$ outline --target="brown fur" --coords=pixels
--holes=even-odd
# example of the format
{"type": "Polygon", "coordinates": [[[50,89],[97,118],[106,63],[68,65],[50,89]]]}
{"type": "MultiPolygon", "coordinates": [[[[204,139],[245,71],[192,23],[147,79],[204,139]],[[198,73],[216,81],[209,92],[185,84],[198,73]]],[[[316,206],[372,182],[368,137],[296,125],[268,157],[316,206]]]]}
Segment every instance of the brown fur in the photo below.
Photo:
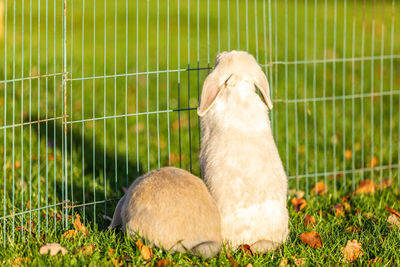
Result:
{"type": "Polygon", "coordinates": [[[184,252],[188,251],[207,257],[214,256],[219,250],[222,242],[220,216],[215,203],[202,180],[186,171],[171,167],[166,167],[158,170],[154,170],[139,178],[131,185],[126,193],[117,205],[110,228],[122,224],[123,230],[133,237],[137,233],[150,241],[152,246],[157,246],[169,250],[184,252]]]}

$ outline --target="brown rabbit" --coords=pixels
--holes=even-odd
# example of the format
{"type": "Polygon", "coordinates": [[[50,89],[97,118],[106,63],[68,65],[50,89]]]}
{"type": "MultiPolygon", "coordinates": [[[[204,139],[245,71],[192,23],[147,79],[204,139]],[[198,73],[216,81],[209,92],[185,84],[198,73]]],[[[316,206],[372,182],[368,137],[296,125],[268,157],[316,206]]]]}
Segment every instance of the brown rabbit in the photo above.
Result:
{"type": "Polygon", "coordinates": [[[122,230],[132,237],[137,233],[150,241],[150,246],[155,246],[174,251],[183,252],[187,251],[207,257],[211,257],[217,254],[221,246],[222,239],[221,234],[221,220],[216,204],[207,189],[203,181],[199,178],[184,170],[171,167],[165,167],[148,173],[135,180],[118,203],[114,213],[110,229],[122,224],[122,230]]]}

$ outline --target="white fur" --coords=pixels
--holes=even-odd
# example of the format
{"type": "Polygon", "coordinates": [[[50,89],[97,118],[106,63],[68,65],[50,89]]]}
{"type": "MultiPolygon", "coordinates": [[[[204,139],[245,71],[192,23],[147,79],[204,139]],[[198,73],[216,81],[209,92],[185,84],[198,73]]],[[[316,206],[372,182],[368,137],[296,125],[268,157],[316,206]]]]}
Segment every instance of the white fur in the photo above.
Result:
{"type": "MultiPolygon", "coordinates": [[[[250,245],[260,241],[269,241],[273,246],[257,247],[261,252],[265,252],[284,242],[288,234],[288,214],[286,206],[287,184],[287,177],[283,168],[271,131],[268,115],[268,108],[256,93],[254,83],[251,76],[247,77],[242,73],[228,72],[232,71],[230,67],[226,69],[229,79],[224,83],[213,103],[201,118],[202,134],[200,158],[200,162],[205,181],[212,195],[215,199],[221,215],[222,225],[221,229],[223,238],[232,248],[245,243],[250,245]]],[[[229,56],[235,57],[237,53],[245,53],[236,51],[217,56],[217,61],[229,56]]],[[[238,63],[247,64],[257,64],[253,57],[247,53],[248,61],[238,63]]]]}

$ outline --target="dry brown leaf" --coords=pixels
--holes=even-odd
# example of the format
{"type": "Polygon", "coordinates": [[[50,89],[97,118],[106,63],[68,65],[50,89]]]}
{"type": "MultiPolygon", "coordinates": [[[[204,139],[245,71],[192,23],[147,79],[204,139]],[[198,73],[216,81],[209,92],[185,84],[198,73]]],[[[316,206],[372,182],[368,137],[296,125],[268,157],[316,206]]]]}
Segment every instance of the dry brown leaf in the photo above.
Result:
{"type": "Polygon", "coordinates": [[[318,182],[317,182],[311,192],[314,193],[316,193],[318,195],[322,195],[326,193],[327,189],[327,188],[324,182],[322,181],[318,182]]]}
{"type": "Polygon", "coordinates": [[[300,235],[300,237],[302,242],[309,245],[314,248],[322,247],[323,246],[321,237],[319,235],[317,232],[306,232],[300,235]]]}
{"type": "Polygon", "coordinates": [[[306,259],[304,258],[299,258],[293,257],[293,260],[296,266],[305,266],[306,263],[306,259]]]}
{"type": "Polygon", "coordinates": [[[300,198],[301,199],[297,198],[293,198],[291,201],[291,202],[294,207],[296,212],[298,212],[305,208],[307,206],[307,202],[304,199],[300,198]]]}
{"type": "Polygon", "coordinates": [[[333,207],[334,214],[335,212],[335,217],[339,217],[344,213],[344,209],[342,204],[339,203],[337,204],[333,207]]]}
{"type": "Polygon", "coordinates": [[[21,165],[20,161],[17,160],[15,163],[15,166],[17,169],[21,167],[21,165]]]}
{"type": "Polygon", "coordinates": [[[374,194],[375,190],[375,186],[374,182],[368,179],[361,181],[359,185],[355,191],[354,193],[357,194],[374,194]]]}
{"type": "Polygon", "coordinates": [[[345,154],[345,159],[350,160],[352,157],[352,151],[350,150],[346,150],[344,156],[345,154]]]}
{"type": "Polygon", "coordinates": [[[67,250],[59,244],[57,243],[47,243],[47,244],[41,247],[40,246],[39,253],[42,254],[48,254],[50,251],[50,255],[52,256],[57,255],[60,251],[62,254],[66,254],[67,252],[67,250]]]}
{"type": "Polygon", "coordinates": [[[349,232],[359,232],[362,230],[357,226],[351,226],[345,229],[347,230],[344,231],[349,232]]]}
{"type": "Polygon", "coordinates": [[[30,232],[28,228],[24,226],[19,226],[14,230],[19,231],[22,229],[27,232],[30,232]]]}
{"type": "Polygon", "coordinates": [[[369,164],[369,167],[373,168],[374,167],[377,165],[377,161],[378,162],[376,157],[372,157],[372,158],[369,164]]]}
{"type": "Polygon", "coordinates": [[[357,242],[357,240],[353,240],[353,241],[348,240],[346,247],[342,247],[341,250],[344,255],[344,262],[351,262],[359,258],[363,255],[362,248],[362,244],[357,242]]]}
{"type": "Polygon", "coordinates": [[[173,263],[170,259],[161,259],[159,260],[158,260],[156,264],[155,265],[155,266],[162,267],[170,266],[174,265],[174,261],[173,263]]]}
{"type": "Polygon", "coordinates": [[[278,266],[281,267],[289,266],[288,263],[288,259],[286,258],[282,258],[278,266]]]}
{"type": "Polygon", "coordinates": [[[153,257],[153,253],[152,249],[148,247],[141,242],[141,240],[138,240],[136,243],[141,253],[142,257],[144,260],[148,260],[152,258],[153,257]]]}
{"type": "Polygon", "coordinates": [[[316,225],[316,221],[314,217],[310,215],[306,214],[305,213],[304,222],[305,226],[309,226],[314,227],[312,226],[316,225]]]}
{"type": "Polygon", "coordinates": [[[76,235],[76,231],[74,230],[70,230],[66,231],[66,232],[62,234],[62,237],[65,239],[74,238],[76,235]]]}
{"type": "Polygon", "coordinates": [[[62,217],[57,211],[53,211],[55,212],[50,214],[50,215],[53,219],[55,216],[57,221],[61,221],[62,217]]]}
{"type": "Polygon", "coordinates": [[[240,245],[238,249],[243,252],[251,256],[253,256],[253,252],[251,250],[250,246],[247,244],[242,244],[244,245],[240,245]]]}
{"type": "Polygon", "coordinates": [[[230,263],[233,267],[242,267],[241,265],[234,260],[228,251],[227,250],[226,255],[230,263]]]}
{"type": "Polygon", "coordinates": [[[113,255],[115,251],[115,250],[111,248],[111,249],[108,250],[108,253],[111,255],[113,255]]]}
{"type": "Polygon", "coordinates": [[[398,226],[400,229],[400,218],[392,214],[393,215],[391,215],[387,218],[387,222],[393,226],[398,226]]]}
{"type": "Polygon", "coordinates": [[[387,188],[391,186],[391,181],[390,179],[386,179],[384,180],[378,185],[379,189],[383,189],[387,188]]]}
{"type": "Polygon", "coordinates": [[[35,222],[30,220],[28,220],[27,223],[32,229],[32,232],[36,226],[35,222]]]}
{"type": "Polygon", "coordinates": [[[399,212],[392,208],[388,206],[387,206],[384,208],[392,214],[398,217],[399,219],[400,217],[400,212],[399,212]]]}
{"type": "Polygon", "coordinates": [[[86,255],[88,254],[92,254],[94,252],[96,245],[92,244],[94,245],[84,246],[82,246],[78,248],[78,251],[81,252],[86,255]]]}
{"type": "Polygon", "coordinates": [[[297,198],[303,198],[304,194],[305,195],[304,191],[294,189],[290,189],[292,190],[289,190],[289,194],[296,197],[297,198]]]}
{"type": "Polygon", "coordinates": [[[80,219],[80,215],[78,213],[74,222],[74,226],[77,232],[82,232],[85,236],[88,235],[88,231],[86,227],[81,223],[80,219]]]}
{"type": "Polygon", "coordinates": [[[30,210],[31,209],[30,204],[30,200],[28,200],[26,204],[26,210],[30,210]]]}

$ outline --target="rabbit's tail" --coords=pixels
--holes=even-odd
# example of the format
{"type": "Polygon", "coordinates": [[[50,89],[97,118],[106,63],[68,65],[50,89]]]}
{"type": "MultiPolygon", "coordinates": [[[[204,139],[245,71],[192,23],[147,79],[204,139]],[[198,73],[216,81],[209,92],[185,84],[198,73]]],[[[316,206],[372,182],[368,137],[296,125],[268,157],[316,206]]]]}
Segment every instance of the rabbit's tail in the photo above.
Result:
{"type": "Polygon", "coordinates": [[[125,198],[125,194],[120,200],[117,205],[115,209],[113,217],[110,226],[107,228],[110,230],[122,224],[122,215],[121,213],[122,207],[124,203],[125,198]]]}
{"type": "Polygon", "coordinates": [[[221,245],[219,242],[213,241],[206,241],[199,244],[198,244],[191,249],[192,253],[199,255],[200,255],[206,258],[210,258],[216,255],[219,251],[221,247],[221,245]]]}

